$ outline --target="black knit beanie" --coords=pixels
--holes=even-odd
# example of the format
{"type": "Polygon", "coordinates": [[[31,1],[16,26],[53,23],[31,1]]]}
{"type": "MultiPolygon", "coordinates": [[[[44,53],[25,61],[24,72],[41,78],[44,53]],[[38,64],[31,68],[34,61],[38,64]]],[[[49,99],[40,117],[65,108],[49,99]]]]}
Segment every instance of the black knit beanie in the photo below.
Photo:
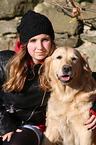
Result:
{"type": "Polygon", "coordinates": [[[51,23],[49,19],[45,16],[39,13],[37,13],[31,10],[30,10],[26,12],[23,16],[21,20],[21,23],[17,28],[18,33],[20,33],[20,43],[22,44],[26,44],[24,43],[28,42],[29,39],[37,35],[41,34],[45,34],[49,35],[54,41],[54,31],[51,23]]]}

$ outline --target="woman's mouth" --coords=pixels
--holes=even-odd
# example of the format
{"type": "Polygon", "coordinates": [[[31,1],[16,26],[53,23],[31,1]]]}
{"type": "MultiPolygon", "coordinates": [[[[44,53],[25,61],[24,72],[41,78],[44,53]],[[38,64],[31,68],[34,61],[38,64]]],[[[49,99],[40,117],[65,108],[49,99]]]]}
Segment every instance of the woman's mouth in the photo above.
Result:
{"type": "Polygon", "coordinates": [[[39,55],[42,55],[46,52],[35,52],[39,55]]]}

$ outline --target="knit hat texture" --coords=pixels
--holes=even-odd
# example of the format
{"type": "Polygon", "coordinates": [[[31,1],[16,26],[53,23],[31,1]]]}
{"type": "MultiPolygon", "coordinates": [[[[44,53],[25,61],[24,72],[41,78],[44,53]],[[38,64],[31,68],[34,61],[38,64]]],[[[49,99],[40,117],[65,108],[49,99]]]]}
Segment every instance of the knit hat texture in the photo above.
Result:
{"type": "Polygon", "coordinates": [[[20,43],[22,44],[26,44],[24,43],[28,42],[29,39],[37,35],[41,34],[45,34],[49,35],[54,41],[54,32],[51,21],[45,16],[39,13],[35,13],[37,12],[30,10],[26,12],[23,16],[21,20],[21,23],[17,28],[18,33],[20,33],[20,43]]]}

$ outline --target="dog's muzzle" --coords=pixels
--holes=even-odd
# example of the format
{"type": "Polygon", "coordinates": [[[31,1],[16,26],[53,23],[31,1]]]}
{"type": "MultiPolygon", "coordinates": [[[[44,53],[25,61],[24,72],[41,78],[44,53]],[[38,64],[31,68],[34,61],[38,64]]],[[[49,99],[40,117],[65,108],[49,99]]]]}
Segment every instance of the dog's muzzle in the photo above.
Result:
{"type": "Polygon", "coordinates": [[[62,70],[62,75],[60,77],[57,73],[57,78],[63,83],[69,83],[72,79],[71,77],[72,73],[72,67],[69,65],[63,65],[62,70]]]}

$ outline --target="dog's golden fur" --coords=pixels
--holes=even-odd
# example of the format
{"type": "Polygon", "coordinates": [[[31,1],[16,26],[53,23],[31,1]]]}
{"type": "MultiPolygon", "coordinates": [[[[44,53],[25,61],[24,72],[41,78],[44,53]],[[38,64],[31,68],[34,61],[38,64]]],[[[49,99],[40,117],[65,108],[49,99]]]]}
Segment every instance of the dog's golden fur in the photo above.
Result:
{"type": "Polygon", "coordinates": [[[61,48],[57,48],[53,54],[45,60],[43,76],[42,74],[41,79],[41,85],[43,89],[47,89],[50,88],[51,90],[51,95],[48,102],[47,114],[46,125],[45,137],[44,138],[43,145],[53,145],[57,144],[68,145],[91,145],[96,144],[94,136],[95,135],[95,130],[93,131],[89,131],[84,123],[89,119],[89,111],[96,97],[96,83],[92,76],[91,70],[90,69],[86,60],[81,54],[80,52],[73,48],[67,47],[59,47],[61,48]]]}

